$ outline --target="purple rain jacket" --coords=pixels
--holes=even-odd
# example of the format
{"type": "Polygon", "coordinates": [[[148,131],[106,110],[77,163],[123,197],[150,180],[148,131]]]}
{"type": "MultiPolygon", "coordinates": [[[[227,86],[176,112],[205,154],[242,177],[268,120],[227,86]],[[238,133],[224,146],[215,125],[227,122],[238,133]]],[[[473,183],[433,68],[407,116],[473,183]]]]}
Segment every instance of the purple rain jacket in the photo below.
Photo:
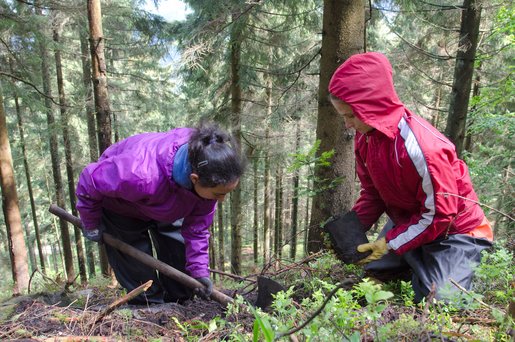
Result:
{"type": "Polygon", "coordinates": [[[185,240],[186,254],[186,270],[193,277],[209,277],[208,263],[209,259],[208,253],[209,227],[212,223],[217,201],[203,199],[190,190],[181,187],[172,180],[172,168],[175,155],[180,146],[188,142],[193,129],[187,128],[178,128],[164,133],[145,133],[129,137],[109,147],[96,162],[89,164],[82,172],[79,179],[76,192],[78,198],[77,207],[85,230],[95,229],[101,224],[102,207],[121,215],[147,221],[173,222],[184,217],[181,233],[185,240]]]}

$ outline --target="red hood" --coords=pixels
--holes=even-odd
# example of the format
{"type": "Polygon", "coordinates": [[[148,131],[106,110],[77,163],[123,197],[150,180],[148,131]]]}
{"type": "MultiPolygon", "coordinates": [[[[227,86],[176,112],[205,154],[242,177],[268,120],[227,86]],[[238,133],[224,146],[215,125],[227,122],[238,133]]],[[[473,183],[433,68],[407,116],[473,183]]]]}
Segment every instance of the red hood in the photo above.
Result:
{"type": "Polygon", "coordinates": [[[387,58],[382,54],[374,52],[353,55],[347,59],[335,72],[332,77],[329,84],[329,92],[349,105],[357,117],[366,124],[380,131],[389,137],[393,139],[398,129],[398,124],[405,111],[404,105],[399,99],[394,88],[392,74],[392,68],[387,58]]]}

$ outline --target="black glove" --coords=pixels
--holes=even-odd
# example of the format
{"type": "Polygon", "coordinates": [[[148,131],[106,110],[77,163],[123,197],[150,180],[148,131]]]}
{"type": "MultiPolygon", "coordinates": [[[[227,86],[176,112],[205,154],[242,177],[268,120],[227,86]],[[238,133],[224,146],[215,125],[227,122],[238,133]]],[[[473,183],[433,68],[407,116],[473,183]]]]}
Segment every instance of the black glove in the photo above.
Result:
{"type": "Polygon", "coordinates": [[[204,287],[195,288],[194,293],[195,291],[195,294],[204,299],[209,299],[211,294],[212,294],[213,288],[213,284],[209,277],[202,277],[198,278],[194,278],[201,283],[204,287]]]}
{"type": "Polygon", "coordinates": [[[90,230],[84,229],[82,230],[84,237],[88,239],[89,240],[96,242],[102,242],[102,238],[103,232],[104,229],[101,226],[97,228],[90,230]]]}

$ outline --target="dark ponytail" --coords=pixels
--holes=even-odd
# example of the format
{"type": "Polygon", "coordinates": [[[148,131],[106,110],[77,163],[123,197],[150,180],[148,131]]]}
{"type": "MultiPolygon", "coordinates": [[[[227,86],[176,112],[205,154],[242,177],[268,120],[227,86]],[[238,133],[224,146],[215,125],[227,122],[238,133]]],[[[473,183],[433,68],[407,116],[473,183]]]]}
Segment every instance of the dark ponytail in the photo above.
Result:
{"type": "Polygon", "coordinates": [[[200,184],[205,187],[212,187],[229,184],[239,179],[243,174],[245,167],[245,161],[240,152],[239,146],[233,137],[213,123],[201,123],[189,140],[188,146],[188,155],[192,169],[192,173],[198,174],[200,184]]]}

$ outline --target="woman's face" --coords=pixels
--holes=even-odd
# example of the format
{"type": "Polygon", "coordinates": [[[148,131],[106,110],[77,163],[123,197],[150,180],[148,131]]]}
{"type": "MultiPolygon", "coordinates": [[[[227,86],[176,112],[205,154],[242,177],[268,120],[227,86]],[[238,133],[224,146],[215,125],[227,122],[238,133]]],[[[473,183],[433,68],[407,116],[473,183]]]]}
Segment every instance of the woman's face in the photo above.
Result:
{"type": "Polygon", "coordinates": [[[214,187],[205,187],[201,185],[197,174],[191,174],[190,178],[193,184],[194,189],[198,196],[205,199],[212,200],[216,200],[220,202],[224,201],[226,195],[230,192],[234,190],[237,186],[239,182],[239,179],[231,183],[227,184],[221,184],[214,187]]]}
{"type": "Polygon", "coordinates": [[[356,117],[351,107],[346,103],[340,100],[330,99],[336,111],[343,117],[345,124],[346,128],[352,128],[359,132],[364,134],[373,130],[373,127],[366,124],[356,117]]]}

